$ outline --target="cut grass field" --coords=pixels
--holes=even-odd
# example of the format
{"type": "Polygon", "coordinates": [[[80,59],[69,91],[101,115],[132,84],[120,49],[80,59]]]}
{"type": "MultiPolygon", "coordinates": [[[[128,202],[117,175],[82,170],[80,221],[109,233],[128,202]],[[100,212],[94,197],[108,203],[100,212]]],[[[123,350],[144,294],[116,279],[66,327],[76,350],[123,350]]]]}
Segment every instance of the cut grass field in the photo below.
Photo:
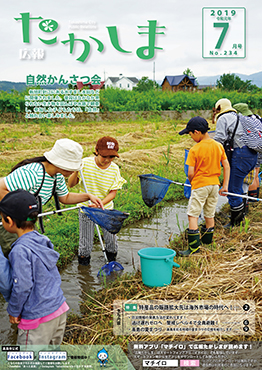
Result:
{"type": "MultiPolygon", "coordinates": [[[[250,206],[249,222],[230,230],[224,230],[222,224],[226,222],[225,214],[228,209],[216,217],[216,225],[213,246],[203,248],[198,255],[187,258],[176,257],[176,261],[182,266],[178,269],[174,269],[171,286],[160,288],[148,288],[142,283],[140,271],[133,275],[125,275],[98,292],[88,292],[86,298],[82,305],[82,314],[78,316],[71,315],[68,320],[64,343],[77,344],[119,344],[126,351],[128,341],[135,340],[170,340],[174,341],[187,340],[233,340],[262,341],[262,266],[261,262],[262,240],[262,207],[261,203],[250,206]],[[163,337],[143,336],[113,336],[113,303],[114,299],[131,300],[144,299],[179,300],[235,300],[250,299],[256,303],[256,331],[254,336],[243,335],[236,337],[218,335],[197,337],[188,335],[163,337]]],[[[68,123],[55,124],[51,122],[20,124],[0,124],[1,141],[0,158],[0,177],[5,176],[14,164],[23,159],[41,155],[52,147],[57,139],[67,137],[80,143],[83,147],[85,156],[92,155],[97,138],[107,135],[116,137],[120,145],[120,158],[116,162],[120,167],[122,176],[128,181],[117,194],[115,208],[130,213],[128,223],[144,217],[149,217],[160,207],[183,196],[183,186],[171,186],[163,201],[153,208],[146,207],[142,200],[138,174],[153,173],[181,183],[185,180],[184,169],[184,149],[189,149],[193,143],[187,135],[180,137],[177,132],[185,127],[186,122],[178,121],[150,121],[140,120],[122,122],[88,122],[80,124],[68,123]]],[[[73,259],[76,253],[78,244],[78,226],[77,211],[63,213],[62,217],[55,215],[44,218],[46,232],[60,254],[59,268],[63,267],[73,259]]],[[[186,248],[186,240],[182,234],[169,242],[169,247],[177,250],[186,248]]],[[[53,208],[53,202],[44,207],[44,212],[53,208]]],[[[78,191],[77,187],[72,191],[78,191]]]]}
{"type": "MultiPolygon", "coordinates": [[[[54,124],[50,121],[37,123],[33,122],[17,124],[1,123],[0,128],[1,145],[0,154],[0,177],[6,176],[15,164],[24,159],[43,155],[44,152],[50,150],[57,139],[67,137],[80,143],[84,151],[84,157],[92,155],[97,140],[103,136],[113,136],[119,141],[120,151],[119,149],[120,158],[114,161],[119,165],[122,175],[127,181],[122,190],[118,191],[115,201],[115,208],[130,213],[129,217],[124,223],[131,223],[143,217],[149,217],[155,212],[155,208],[151,209],[146,206],[142,200],[138,175],[146,173],[152,173],[176,180],[184,179],[183,165],[184,157],[183,143],[176,131],[187,122],[167,121],[146,121],[141,119],[137,121],[113,122],[92,122],[78,123],[63,122],[54,124]]],[[[63,212],[62,218],[57,215],[45,216],[44,223],[46,235],[50,237],[60,255],[59,268],[64,267],[74,258],[78,247],[78,220],[77,211],[63,212]]],[[[181,198],[183,194],[182,186],[171,187],[164,200],[158,207],[164,206],[166,202],[181,198]]],[[[48,211],[54,209],[54,205],[51,200],[42,211],[48,211]]],[[[77,192],[78,186],[69,190],[77,192]]],[[[190,140],[186,139],[187,146],[191,145],[190,140]]]]}

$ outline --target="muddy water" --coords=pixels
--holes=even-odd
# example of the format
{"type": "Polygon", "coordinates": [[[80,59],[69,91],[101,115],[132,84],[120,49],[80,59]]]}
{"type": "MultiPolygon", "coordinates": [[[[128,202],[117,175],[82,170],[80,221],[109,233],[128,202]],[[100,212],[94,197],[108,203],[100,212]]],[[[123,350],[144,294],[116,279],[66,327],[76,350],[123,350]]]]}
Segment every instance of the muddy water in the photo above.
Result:
{"type": "MultiPolygon", "coordinates": [[[[124,268],[123,272],[132,272],[139,267],[139,257],[137,253],[139,249],[149,247],[158,246],[160,247],[168,245],[170,237],[180,233],[180,229],[183,230],[187,227],[187,216],[186,214],[187,200],[185,200],[166,207],[158,212],[155,217],[147,220],[143,220],[126,228],[122,228],[118,235],[119,250],[117,260],[124,268]]],[[[79,313],[79,304],[85,297],[85,293],[93,289],[97,290],[101,288],[101,278],[97,277],[98,270],[105,264],[105,260],[99,244],[94,246],[91,257],[91,264],[88,266],[79,266],[76,258],[61,274],[62,282],[62,288],[71,312],[79,313]]],[[[0,344],[16,344],[16,325],[11,325],[6,310],[7,304],[0,294],[0,344]]],[[[224,197],[219,197],[218,210],[221,205],[228,200],[224,197]]],[[[120,273],[114,273],[105,279],[109,280],[114,279],[115,274],[120,273]]]]}

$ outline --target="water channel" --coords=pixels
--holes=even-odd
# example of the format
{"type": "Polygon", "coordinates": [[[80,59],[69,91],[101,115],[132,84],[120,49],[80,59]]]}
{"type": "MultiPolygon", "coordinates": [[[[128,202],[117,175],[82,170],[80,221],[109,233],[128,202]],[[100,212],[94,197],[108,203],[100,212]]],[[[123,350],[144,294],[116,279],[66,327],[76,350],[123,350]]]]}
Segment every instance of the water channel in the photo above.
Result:
{"type": "MultiPolygon", "coordinates": [[[[137,252],[143,248],[156,246],[160,247],[169,245],[169,238],[180,233],[180,229],[184,230],[188,224],[186,210],[188,201],[185,199],[157,211],[157,213],[154,218],[142,220],[130,226],[121,229],[118,235],[118,240],[119,248],[117,260],[124,268],[124,272],[132,272],[139,268],[140,261],[137,252]]],[[[101,246],[98,244],[94,246],[91,257],[91,264],[88,266],[82,266],[78,264],[77,258],[64,270],[61,272],[62,288],[71,312],[79,313],[79,304],[85,297],[85,293],[93,289],[97,290],[101,288],[101,281],[97,274],[99,270],[105,263],[104,255],[101,250],[101,246]]],[[[1,294],[0,297],[0,344],[16,344],[16,330],[17,326],[9,324],[9,318],[6,310],[7,304],[1,294]]],[[[217,210],[227,201],[227,197],[219,197],[217,210]]],[[[113,279],[113,275],[106,278],[113,279]]]]}

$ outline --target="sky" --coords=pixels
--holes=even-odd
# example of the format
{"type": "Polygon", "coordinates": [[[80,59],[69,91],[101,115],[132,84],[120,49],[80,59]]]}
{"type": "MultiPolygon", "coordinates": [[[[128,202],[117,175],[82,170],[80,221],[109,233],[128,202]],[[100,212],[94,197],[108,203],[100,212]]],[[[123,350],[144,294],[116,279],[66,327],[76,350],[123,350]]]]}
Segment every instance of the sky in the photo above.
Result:
{"type": "Polygon", "coordinates": [[[145,76],[162,82],[166,75],[181,75],[188,67],[196,77],[220,75],[224,73],[239,73],[248,75],[262,71],[262,39],[261,24],[262,4],[261,0],[231,0],[228,7],[228,1],[179,0],[75,0],[70,2],[62,0],[0,0],[1,8],[0,36],[1,56],[0,81],[26,82],[29,76],[45,75],[54,78],[67,80],[74,75],[84,82],[96,75],[103,80],[110,76],[117,77],[121,74],[125,76],[141,78],[145,76]],[[26,14],[31,18],[43,18],[29,20],[28,42],[26,42],[26,14]],[[149,42],[152,46],[150,55],[145,47],[144,54],[139,54],[140,48],[149,46],[149,42]],[[85,61],[78,61],[85,48],[87,55],[85,61]],[[155,24],[158,28],[149,34],[149,27],[153,30],[155,24]]]}

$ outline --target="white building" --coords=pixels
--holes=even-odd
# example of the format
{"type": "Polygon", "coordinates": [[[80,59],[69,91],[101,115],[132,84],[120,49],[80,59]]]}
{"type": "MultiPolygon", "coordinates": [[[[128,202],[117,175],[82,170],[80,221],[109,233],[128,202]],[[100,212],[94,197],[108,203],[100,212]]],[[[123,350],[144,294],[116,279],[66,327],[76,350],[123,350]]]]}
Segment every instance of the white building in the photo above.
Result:
{"type": "Polygon", "coordinates": [[[126,77],[121,74],[120,73],[119,77],[108,77],[105,82],[104,87],[105,85],[105,88],[109,87],[113,87],[121,89],[131,90],[136,86],[139,81],[136,77],[126,77]]]}

